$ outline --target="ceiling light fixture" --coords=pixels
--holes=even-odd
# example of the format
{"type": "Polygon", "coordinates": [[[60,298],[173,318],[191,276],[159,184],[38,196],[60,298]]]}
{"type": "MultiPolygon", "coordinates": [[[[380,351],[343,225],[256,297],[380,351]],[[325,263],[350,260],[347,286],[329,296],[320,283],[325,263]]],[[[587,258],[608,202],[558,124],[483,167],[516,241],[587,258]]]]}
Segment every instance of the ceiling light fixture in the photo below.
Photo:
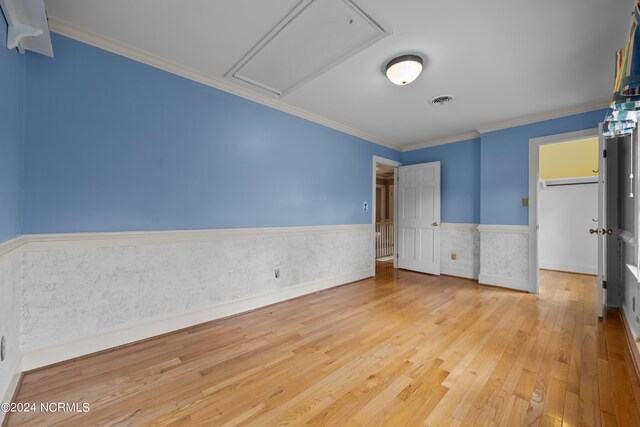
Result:
{"type": "Polygon", "coordinates": [[[402,55],[391,60],[386,67],[386,75],[393,84],[400,85],[406,85],[414,81],[419,76],[423,69],[423,61],[421,57],[417,55],[413,55],[402,55]]]}

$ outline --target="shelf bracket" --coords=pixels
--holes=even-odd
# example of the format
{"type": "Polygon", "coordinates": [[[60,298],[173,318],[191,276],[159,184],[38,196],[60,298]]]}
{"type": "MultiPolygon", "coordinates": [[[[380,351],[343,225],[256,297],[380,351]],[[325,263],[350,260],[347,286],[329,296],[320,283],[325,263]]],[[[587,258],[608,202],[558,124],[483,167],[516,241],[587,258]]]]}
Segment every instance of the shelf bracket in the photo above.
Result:
{"type": "Polygon", "coordinates": [[[27,37],[36,37],[41,36],[44,32],[40,29],[18,22],[8,27],[7,42],[7,48],[10,49],[18,48],[21,40],[27,37]]]}
{"type": "Polygon", "coordinates": [[[43,0],[0,0],[0,4],[8,25],[7,36],[7,48],[12,49],[17,48],[22,54],[26,50],[36,52],[53,58],[53,52],[44,2],[43,0]]]}

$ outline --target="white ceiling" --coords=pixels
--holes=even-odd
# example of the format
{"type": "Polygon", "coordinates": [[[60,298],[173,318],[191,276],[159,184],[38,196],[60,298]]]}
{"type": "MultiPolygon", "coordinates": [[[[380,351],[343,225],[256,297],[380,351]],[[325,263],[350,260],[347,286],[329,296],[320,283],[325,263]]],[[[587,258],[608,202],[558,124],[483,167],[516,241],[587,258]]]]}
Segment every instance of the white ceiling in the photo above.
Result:
{"type": "Polygon", "coordinates": [[[174,64],[192,71],[217,86],[300,115],[309,117],[374,141],[402,147],[467,133],[495,123],[608,101],[612,87],[614,52],[624,44],[634,3],[630,0],[545,0],[531,1],[509,0],[466,1],[398,0],[355,0],[362,9],[392,34],[335,66],[278,100],[258,92],[252,93],[223,77],[298,4],[300,0],[191,0],[178,2],[165,0],[45,0],[52,29],[116,51],[123,45],[136,49],[138,57],[151,58],[145,62],[174,64]],[[394,56],[410,52],[426,56],[425,70],[415,82],[405,87],[392,85],[383,74],[384,64],[394,56]],[[430,106],[427,100],[442,93],[455,95],[454,102],[445,106],[430,106]]]}

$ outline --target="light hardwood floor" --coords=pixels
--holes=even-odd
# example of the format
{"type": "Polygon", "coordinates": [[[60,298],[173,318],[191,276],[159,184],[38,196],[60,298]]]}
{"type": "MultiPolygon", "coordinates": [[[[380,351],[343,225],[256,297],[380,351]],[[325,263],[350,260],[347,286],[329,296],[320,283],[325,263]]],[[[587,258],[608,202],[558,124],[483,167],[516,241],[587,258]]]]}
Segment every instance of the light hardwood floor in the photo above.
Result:
{"type": "Polygon", "coordinates": [[[377,277],[167,335],[26,374],[17,396],[17,402],[89,402],[92,410],[85,414],[11,414],[8,425],[238,425],[269,426],[283,424],[388,426],[472,426],[479,425],[508,426],[535,425],[640,426],[638,407],[640,387],[632,366],[617,311],[609,311],[601,323],[594,316],[594,277],[543,271],[540,296],[477,285],[474,281],[444,276],[438,277],[391,269],[386,262],[380,265],[377,277]]]}

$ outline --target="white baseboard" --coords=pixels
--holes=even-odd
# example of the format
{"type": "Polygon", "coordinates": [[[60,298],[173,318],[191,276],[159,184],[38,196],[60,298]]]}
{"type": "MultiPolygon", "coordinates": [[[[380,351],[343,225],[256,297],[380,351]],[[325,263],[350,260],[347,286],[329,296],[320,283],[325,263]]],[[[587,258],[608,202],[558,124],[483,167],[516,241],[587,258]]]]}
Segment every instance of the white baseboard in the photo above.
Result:
{"type": "Polygon", "coordinates": [[[546,262],[540,261],[539,267],[542,269],[554,270],[566,272],[577,273],[591,275],[597,275],[597,266],[591,266],[577,265],[556,263],[550,262],[546,262]]]}
{"type": "MultiPolygon", "coordinates": [[[[5,390],[0,393],[0,403],[10,403],[12,400],[19,384],[22,373],[22,359],[23,358],[19,357],[14,367],[13,372],[14,372],[8,383],[5,390]]],[[[0,411],[0,425],[3,425],[4,419],[6,415],[5,411],[0,411]]]]}
{"type": "Polygon", "coordinates": [[[442,266],[441,269],[441,274],[446,275],[467,278],[477,280],[479,275],[472,270],[460,268],[454,268],[442,266]]]}
{"type": "Polygon", "coordinates": [[[22,362],[22,371],[27,371],[104,350],[142,340],[202,323],[245,312],[319,291],[374,276],[375,272],[372,268],[341,276],[307,283],[269,293],[224,303],[207,309],[178,316],[168,319],[162,319],[135,326],[82,339],[57,346],[24,352],[22,362]]]}
{"type": "Polygon", "coordinates": [[[478,278],[479,283],[482,284],[492,285],[507,288],[529,292],[531,291],[528,280],[515,279],[507,277],[502,277],[483,274],[480,274],[478,278]]]}

